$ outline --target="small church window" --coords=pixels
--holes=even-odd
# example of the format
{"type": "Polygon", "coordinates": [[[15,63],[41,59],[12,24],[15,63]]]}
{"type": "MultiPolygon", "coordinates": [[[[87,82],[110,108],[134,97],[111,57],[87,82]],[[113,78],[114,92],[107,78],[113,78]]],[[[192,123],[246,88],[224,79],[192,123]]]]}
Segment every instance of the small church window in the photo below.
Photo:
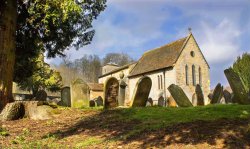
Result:
{"type": "Polygon", "coordinates": [[[185,68],[185,72],[186,78],[185,76],[186,80],[186,85],[189,85],[188,76],[188,66],[186,64],[185,68]]]}
{"type": "Polygon", "coordinates": [[[158,75],[158,89],[163,89],[163,86],[162,75],[158,75]]]}
{"type": "Polygon", "coordinates": [[[158,89],[160,89],[160,76],[158,74],[158,89]]]}
{"type": "Polygon", "coordinates": [[[195,69],[195,65],[192,65],[192,77],[194,87],[196,84],[196,80],[195,69]]]}
{"type": "Polygon", "coordinates": [[[199,67],[199,83],[201,87],[202,85],[202,78],[201,67],[199,67]]]}
{"type": "Polygon", "coordinates": [[[195,55],[194,51],[191,51],[190,54],[193,58],[195,55]]]}
{"type": "Polygon", "coordinates": [[[163,88],[163,86],[162,75],[160,75],[161,88],[162,90],[163,88]]]}

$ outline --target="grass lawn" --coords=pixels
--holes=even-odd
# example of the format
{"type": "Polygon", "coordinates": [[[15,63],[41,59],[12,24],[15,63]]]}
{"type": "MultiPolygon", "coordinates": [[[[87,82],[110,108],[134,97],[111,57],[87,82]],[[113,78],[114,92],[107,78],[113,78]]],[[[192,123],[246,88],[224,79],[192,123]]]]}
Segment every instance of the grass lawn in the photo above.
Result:
{"type": "Polygon", "coordinates": [[[121,146],[126,148],[156,146],[160,147],[168,145],[177,145],[177,147],[192,145],[199,148],[208,147],[229,147],[240,146],[245,147],[249,145],[250,141],[250,128],[249,124],[250,114],[250,105],[240,105],[233,104],[229,105],[211,105],[199,107],[181,108],[150,107],[142,108],[120,108],[109,110],[103,110],[99,108],[88,108],[78,109],[62,108],[56,112],[58,116],[54,120],[41,121],[37,121],[26,119],[18,120],[14,122],[3,122],[0,124],[4,127],[0,133],[0,146],[28,148],[42,148],[46,147],[51,148],[59,148],[63,147],[74,148],[90,148],[94,147],[101,148],[106,147],[115,148],[121,146]],[[239,137],[235,139],[231,135],[232,140],[237,140],[238,145],[233,142],[227,142],[223,141],[218,143],[218,140],[228,140],[229,133],[239,137]],[[170,137],[175,135],[175,139],[170,137]],[[7,135],[1,135],[2,134],[9,134],[7,135]]]}

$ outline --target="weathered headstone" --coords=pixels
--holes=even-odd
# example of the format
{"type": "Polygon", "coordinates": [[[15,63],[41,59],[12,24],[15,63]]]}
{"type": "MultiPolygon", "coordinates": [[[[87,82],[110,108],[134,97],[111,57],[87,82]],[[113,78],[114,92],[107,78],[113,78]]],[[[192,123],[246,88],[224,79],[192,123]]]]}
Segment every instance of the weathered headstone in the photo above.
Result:
{"type": "Polygon", "coordinates": [[[147,102],[147,106],[153,106],[153,102],[152,98],[148,98],[147,102]]]}
{"type": "Polygon", "coordinates": [[[95,107],[95,101],[94,100],[90,100],[89,103],[89,107],[95,107]]]}
{"type": "Polygon", "coordinates": [[[235,72],[234,72],[232,68],[231,68],[224,70],[224,72],[229,83],[232,90],[234,94],[234,99],[237,101],[234,101],[240,104],[250,104],[250,99],[248,99],[248,92],[244,85],[243,84],[243,83],[239,75],[235,72]]]}
{"type": "Polygon", "coordinates": [[[74,81],[70,86],[71,103],[71,107],[78,108],[85,106],[89,106],[89,88],[87,84],[88,83],[86,83],[82,80],[80,79],[78,79],[74,81]]]}
{"type": "Polygon", "coordinates": [[[201,86],[198,84],[197,83],[195,91],[197,99],[197,105],[200,106],[204,106],[205,105],[204,100],[204,96],[201,86]]]}
{"type": "Polygon", "coordinates": [[[103,100],[101,96],[97,96],[99,97],[95,99],[96,105],[99,106],[103,106],[103,100]]]}
{"type": "Polygon", "coordinates": [[[178,86],[174,84],[171,84],[168,88],[169,91],[173,97],[179,107],[189,107],[193,106],[189,99],[188,98],[183,90],[178,86]]]}
{"type": "Polygon", "coordinates": [[[152,82],[150,78],[148,77],[141,77],[143,78],[139,79],[135,87],[132,98],[132,107],[145,107],[146,105],[147,99],[148,101],[148,96],[149,96],[152,85],[152,82]]]}
{"type": "Polygon", "coordinates": [[[168,107],[177,107],[177,104],[172,96],[170,96],[169,98],[168,96],[167,103],[168,107]]]}
{"type": "Polygon", "coordinates": [[[197,99],[198,101],[197,96],[197,94],[195,92],[192,96],[192,104],[193,106],[197,106],[197,101],[198,103],[197,99]]]}
{"type": "Polygon", "coordinates": [[[212,98],[210,103],[213,104],[220,103],[220,101],[223,95],[223,86],[219,83],[218,83],[213,92],[212,98]]]}
{"type": "Polygon", "coordinates": [[[226,90],[223,91],[223,96],[225,100],[225,103],[232,103],[232,97],[230,92],[226,90]]]}
{"type": "Polygon", "coordinates": [[[158,100],[158,106],[162,106],[161,107],[165,106],[165,102],[163,97],[161,95],[158,100]]]}
{"type": "Polygon", "coordinates": [[[37,101],[46,101],[47,97],[47,93],[43,90],[39,90],[36,94],[35,99],[37,101]]]}
{"type": "Polygon", "coordinates": [[[117,79],[112,77],[110,78],[105,82],[104,89],[104,108],[113,108],[118,106],[118,97],[119,83],[117,79]]]}
{"type": "Polygon", "coordinates": [[[9,103],[5,106],[0,115],[0,119],[4,121],[8,121],[20,119],[24,117],[25,113],[25,108],[23,104],[21,103],[23,102],[12,102],[14,103],[9,103]]]}
{"type": "Polygon", "coordinates": [[[61,98],[60,105],[63,106],[71,107],[71,100],[70,87],[63,87],[61,91],[61,98]]]}
{"type": "Polygon", "coordinates": [[[127,85],[124,80],[124,73],[123,72],[118,76],[120,76],[119,87],[118,101],[118,105],[120,106],[124,106],[125,98],[125,90],[127,85]]]}

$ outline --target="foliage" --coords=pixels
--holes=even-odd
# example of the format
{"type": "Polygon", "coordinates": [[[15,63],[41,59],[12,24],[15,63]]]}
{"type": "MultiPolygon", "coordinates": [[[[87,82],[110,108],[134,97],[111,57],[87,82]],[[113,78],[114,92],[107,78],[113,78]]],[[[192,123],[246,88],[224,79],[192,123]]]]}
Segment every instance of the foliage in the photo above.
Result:
{"type": "Polygon", "coordinates": [[[250,88],[250,54],[248,53],[244,53],[240,58],[239,56],[235,62],[234,61],[233,67],[232,67],[234,71],[238,73],[242,80],[245,87],[249,90],[250,88]]]}
{"type": "Polygon", "coordinates": [[[0,127],[0,136],[5,136],[3,137],[8,136],[9,136],[9,135],[8,131],[4,128],[0,127]]]}
{"type": "Polygon", "coordinates": [[[132,62],[134,62],[133,58],[131,58],[128,54],[122,53],[108,53],[103,59],[103,65],[104,65],[108,63],[114,63],[118,65],[118,66],[122,66],[132,62]]]}
{"type": "Polygon", "coordinates": [[[44,90],[46,89],[53,92],[54,91],[60,90],[60,89],[62,85],[62,78],[59,72],[56,71],[50,68],[49,64],[45,63],[43,54],[40,54],[38,58],[32,60],[35,65],[35,70],[32,76],[25,79],[19,82],[19,85],[21,89],[25,90],[32,91],[33,95],[34,95],[40,90],[44,90]]]}
{"type": "Polygon", "coordinates": [[[18,8],[17,33],[16,44],[16,58],[14,82],[20,82],[24,79],[31,76],[36,69],[36,67],[33,63],[32,59],[36,58],[41,52],[47,51],[47,57],[55,57],[56,55],[63,56],[64,50],[72,46],[78,48],[82,46],[86,45],[90,43],[94,35],[94,31],[91,24],[94,19],[96,19],[100,12],[104,10],[106,6],[106,0],[60,0],[62,1],[54,0],[45,1],[43,0],[17,0],[18,8]]]}

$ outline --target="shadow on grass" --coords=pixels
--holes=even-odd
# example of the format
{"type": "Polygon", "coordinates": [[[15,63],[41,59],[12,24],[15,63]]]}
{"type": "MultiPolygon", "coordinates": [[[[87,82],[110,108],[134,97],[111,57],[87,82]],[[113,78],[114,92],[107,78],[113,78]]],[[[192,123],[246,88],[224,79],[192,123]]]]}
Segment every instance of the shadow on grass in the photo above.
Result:
{"type": "MultiPolygon", "coordinates": [[[[236,118],[230,119],[220,118],[216,120],[204,121],[206,120],[197,120],[190,122],[182,122],[174,124],[168,125],[163,125],[166,123],[162,121],[162,125],[154,124],[154,120],[149,119],[143,120],[132,118],[138,111],[138,109],[114,109],[112,110],[105,110],[95,115],[90,117],[86,117],[80,120],[73,125],[63,130],[58,130],[50,134],[55,135],[60,139],[74,135],[77,135],[83,133],[88,135],[91,137],[95,136],[99,136],[105,138],[105,141],[116,140],[123,145],[136,141],[140,142],[140,147],[146,147],[153,146],[160,147],[167,146],[172,144],[193,145],[199,144],[206,143],[210,145],[216,145],[218,140],[223,139],[221,143],[223,148],[245,148],[250,145],[249,125],[250,119],[246,119],[236,118]]],[[[158,123],[160,121],[155,121],[158,123]]]]}

